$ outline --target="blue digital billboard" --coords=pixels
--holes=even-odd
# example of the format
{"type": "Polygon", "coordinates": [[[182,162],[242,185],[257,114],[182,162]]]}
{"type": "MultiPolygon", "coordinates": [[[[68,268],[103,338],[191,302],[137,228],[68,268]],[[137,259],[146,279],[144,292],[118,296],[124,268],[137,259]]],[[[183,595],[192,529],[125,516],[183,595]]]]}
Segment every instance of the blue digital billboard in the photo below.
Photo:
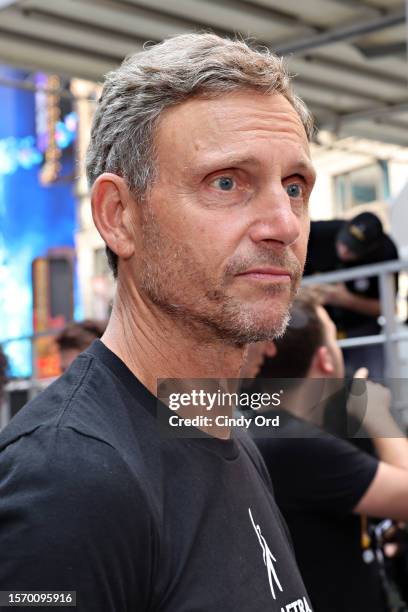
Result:
{"type": "MultiPolygon", "coordinates": [[[[37,92],[1,85],[1,80],[25,80],[29,75],[22,71],[0,66],[0,97],[2,111],[0,115],[0,342],[9,358],[11,376],[28,376],[32,375],[31,360],[31,341],[22,339],[33,334],[32,317],[32,295],[31,266],[34,258],[46,255],[49,249],[63,247],[73,247],[76,224],[76,204],[74,196],[74,157],[72,143],[75,127],[75,116],[71,109],[57,117],[53,136],[58,156],[58,177],[45,185],[40,183],[40,173],[49,173],[47,145],[43,138],[47,128],[44,122],[37,92]]],[[[81,308],[76,302],[76,312],[81,308]]]]}

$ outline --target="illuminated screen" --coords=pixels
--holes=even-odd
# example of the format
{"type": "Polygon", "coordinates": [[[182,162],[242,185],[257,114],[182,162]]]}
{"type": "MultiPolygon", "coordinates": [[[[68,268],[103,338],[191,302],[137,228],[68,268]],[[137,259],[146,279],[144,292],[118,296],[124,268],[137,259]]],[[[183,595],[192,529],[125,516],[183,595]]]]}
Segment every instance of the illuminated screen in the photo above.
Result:
{"type": "MultiPolygon", "coordinates": [[[[34,258],[46,255],[49,248],[74,247],[75,218],[74,177],[74,158],[73,147],[66,142],[60,159],[61,167],[57,182],[47,186],[40,185],[39,173],[44,166],[44,155],[39,146],[37,137],[39,120],[34,92],[1,85],[1,79],[32,80],[32,76],[22,71],[0,66],[0,98],[2,111],[0,115],[0,342],[9,360],[11,375],[26,377],[32,375],[31,358],[31,341],[21,339],[32,334],[32,302],[31,265],[34,258]]],[[[65,139],[64,126],[61,124],[60,137],[65,139]]],[[[78,313],[79,306],[76,299],[75,310],[78,313]]],[[[72,112],[66,123],[72,121],[72,112]]]]}

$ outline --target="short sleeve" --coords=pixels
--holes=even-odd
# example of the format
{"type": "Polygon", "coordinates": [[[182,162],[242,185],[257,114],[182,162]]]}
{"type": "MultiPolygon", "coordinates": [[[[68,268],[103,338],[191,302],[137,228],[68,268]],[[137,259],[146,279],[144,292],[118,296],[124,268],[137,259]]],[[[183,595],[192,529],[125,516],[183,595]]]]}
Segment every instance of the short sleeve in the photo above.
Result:
{"type": "Polygon", "coordinates": [[[61,590],[77,592],[77,610],[81,612],[119,612],[147,610],[154,558],[154,527],[146,498],[137,481],[117,451],[104,442],[84,435],[69,428],[41,427],[34,432],[18,439],[0,452],[0,590],[61,590]]]}
{"type": "Polygon", "coordinates": [[[271,439],[259,441],[259,446],[269,471],[278,504],[283,508],[293,508],[338,514],[347,514],[351,513],[372,482],[378,467],[378,460],[354,447],[351,443],[327,434],[323,434],[319,437],[291,439],[271,439]]]}

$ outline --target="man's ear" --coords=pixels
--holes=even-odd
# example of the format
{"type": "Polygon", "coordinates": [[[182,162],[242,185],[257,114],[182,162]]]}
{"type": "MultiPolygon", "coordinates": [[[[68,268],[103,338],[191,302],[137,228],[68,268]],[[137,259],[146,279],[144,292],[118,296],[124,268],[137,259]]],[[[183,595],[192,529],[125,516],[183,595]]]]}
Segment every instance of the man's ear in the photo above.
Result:
{"type": "Polygon", "coordinates": [[[135,208],[136,204],[131,196],[125,180],[123,178],[111,173],[103,173],[96,180],[92,188],[91,200],[93,220],[99,232],[106,244],[119,258],[128,259],[134,254],[134,239],[131,232],[130,213],[129,209],[130,205],[135,208]]]}
{"type": "Polygon", "coordinates": [[[265,344],[264,351],[264,355],[267,357],[275,357],[277,353],[277,349],[276,344],[272,341],[266,341],[265,344]]]}
{"type": "Polygon", "coordinates": [[[335,366],[332,355],[329,349],[325,346],[320,346],[317,350],[315,355],[313,359],[313,366],[320,372],[325,375],[329,375],[333,374],[335,370],[335,366]]]}

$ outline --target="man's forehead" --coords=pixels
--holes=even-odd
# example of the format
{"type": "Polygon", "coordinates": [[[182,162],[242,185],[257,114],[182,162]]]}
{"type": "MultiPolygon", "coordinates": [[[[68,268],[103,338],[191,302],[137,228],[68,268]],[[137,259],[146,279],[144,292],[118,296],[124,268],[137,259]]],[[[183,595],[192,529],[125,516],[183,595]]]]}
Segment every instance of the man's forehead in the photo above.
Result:
{"type": "Polygon", "coordinates": [[[292,131],[307,140],[305,129],[297,112],[290,102],[282,94],[276,93],[265,94],[254,92],[243,92],[232,94],[222,99],[215,100],[213,105],[207,107],[207,115],[215,130],[220,129],[235,131],[250,131],[255,130],[268,132],[274,130],[287,132],[292,131]]]}
{"type": "Polygon", "coordinates": [[[257,142],[269,141],[273,138],[293,142],[297,147],[305,165],[310,164],[310,151],[305,129],[296,110],[284,96],[276,93],[266,94],[246,90],[241,92],[228,93],[224,96],[208,99],[197,97],[189,100],[164,112],[159,124],[156,136],[156,144],[171,144],[175,147],[180,146],[189,155],[228,154],[232,162],[253,161],[251,151],[253,141],[256,137],[257,142]]]}
{"type": "Polygon", "coordinates": [[[221,126],[233,126],[238,119],[251,125],[256,119],[261,126],[264,121],[268,125],[272,118],[279,119],[291,125],[293,129],[297,128],[305,133],[304,127],[297,112],[291,103],[281,94],[276,92],[264,93],[248,90],[234,92],[230,92],[212,97],[194,96],[181,103],[171,107],[162,112],[160,123],[164,127],[170,127],[172,123],[180,123],[194,125],[198,128],[205,122],[213,125],[215,129],[221,126]]]}

